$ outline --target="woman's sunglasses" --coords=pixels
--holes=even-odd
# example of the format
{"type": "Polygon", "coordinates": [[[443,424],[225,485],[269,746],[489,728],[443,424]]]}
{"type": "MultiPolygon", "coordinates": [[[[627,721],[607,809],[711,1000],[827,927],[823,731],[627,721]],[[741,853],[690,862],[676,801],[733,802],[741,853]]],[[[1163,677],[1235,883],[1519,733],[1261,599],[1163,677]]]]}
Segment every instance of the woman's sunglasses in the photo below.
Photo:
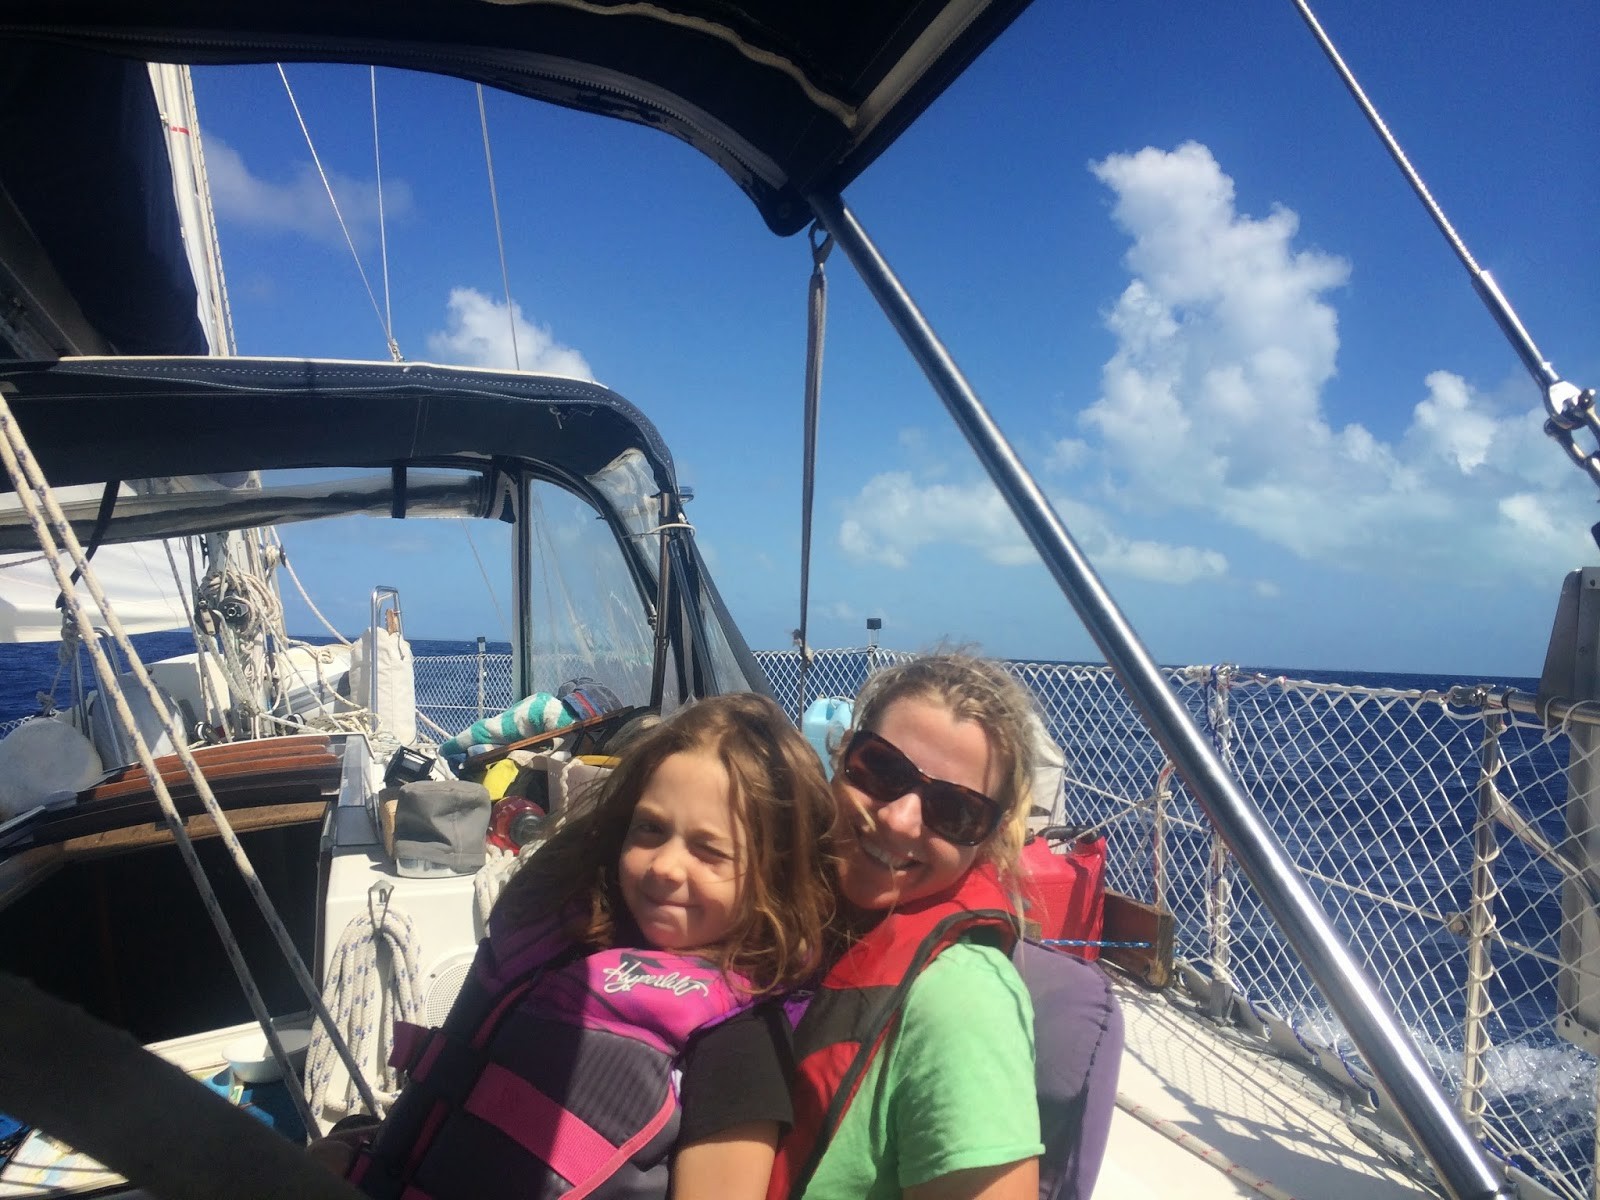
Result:
{"type": "Polygon", "coordinates": [[[935,834],[959,846],[977,846],[997,828],[1002,815],[1000,804],[978,791],[924,774],[893,744],[871,731],[859,730],[852,735],[843,755],[841,769],[846,780],[876,804],[889,803],[913,791],[920,796],[923,822],[935,834]]]}

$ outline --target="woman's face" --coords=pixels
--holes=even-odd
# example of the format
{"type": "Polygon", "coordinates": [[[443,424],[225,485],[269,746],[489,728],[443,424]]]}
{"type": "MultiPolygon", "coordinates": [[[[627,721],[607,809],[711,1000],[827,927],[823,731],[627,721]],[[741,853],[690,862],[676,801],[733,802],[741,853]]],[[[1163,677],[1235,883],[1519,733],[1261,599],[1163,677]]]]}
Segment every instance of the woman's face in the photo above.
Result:
{"type": "MultiPolygon", "coordinates": [[[[913,791],[877,806],[839,772],[834,775],[833,790],[842,816],[840,889],[847,902],[864,911],[885,910],[939,893],[959,881],[975,860],[979,848],[957,845],[924,828],[920,795],[913,791]]],[[[984,729],[975,722],[956,719],[943,705],[929,699],[905,698],[889,704],[873,730],[896,747],[924,774],[994,796],[1000,782],[1000,769],[984,729]]]]}

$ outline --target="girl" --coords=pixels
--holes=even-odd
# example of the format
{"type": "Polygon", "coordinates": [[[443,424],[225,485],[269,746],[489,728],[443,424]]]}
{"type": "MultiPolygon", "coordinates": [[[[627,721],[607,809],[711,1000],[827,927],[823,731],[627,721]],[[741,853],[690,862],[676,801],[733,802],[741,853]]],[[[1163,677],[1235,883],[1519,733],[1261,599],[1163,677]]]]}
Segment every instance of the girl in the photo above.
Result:
{"type": "Polygon", "coordinates": [[[791,1121],[787,1024],[773,998],[814,972],[833,903],[827,847],[834,807],[816,755],[776,705],[765,697],[743,694],[702,700],[680,710],[629,746],[621,763],[505,888],[469,981],[441,1031],[397,1038],[396,1059],[408,1066],[412,1081],[349,1176],[368,1194],[494,1197],[626,1194],[684,1199],[762,1196],[781,1129],[791,1121]]]}
{"type": "Polygon", "coordinates": [[[1013,884],[1030,798],[1032,700],[1016,681],[990,662],[954,653],[918,659],[874,675],[857,698],[854,729],[838,753],[833,788],[838,807],[842,923],[853,938],[829,972],[796,1031],[795,1123],[779,1147],[770,1197],[796,1197],[1037,1200],[1040,1121],[1035,1086],[1031,1003],[1009,956],[1018,934],[1013,884]]]}

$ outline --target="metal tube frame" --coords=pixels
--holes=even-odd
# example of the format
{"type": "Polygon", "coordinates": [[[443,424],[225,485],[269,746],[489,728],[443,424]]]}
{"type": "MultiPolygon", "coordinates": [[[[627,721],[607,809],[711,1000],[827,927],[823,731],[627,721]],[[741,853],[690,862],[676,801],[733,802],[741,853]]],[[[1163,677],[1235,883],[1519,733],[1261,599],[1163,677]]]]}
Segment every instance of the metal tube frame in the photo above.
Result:
{"type": "Polygon", "coordinates": [[[1166,753],[1206,811],[1340,1019],[1451,1196],[1461,1200],[1510,1194],[1470,1135],[1386,1001],[1362,971],[1273,834],[1181,706],[1154,661],[1045,496],[911,298],[839,195],[812,195],[807,200],[814,214],[844,251],[942,401],[1166,753]]]}
{"type": "Polygon", "coordinates": [[[1168,807],[1172,798],[1171,781],[1174,769],[1170,762],[1164,762],[1159,771],[1153,797],[1152,838],[1152,901],[1158,909],[1167,909],[1168,877],[1167,864],[1169,857],[1168,848],[1168,807]]]}
{"type": "MultiPolygon", "coordinates": [[[[1214,994],[1227,995],[1234,989],[1231,965],[1232,877],[1227,842],[1219,827],[1213,822],[1211,831],[1208,864],[1208,925],[1212,975],[1217,984],[1228,985],[1221,993],[1214,987],[1214,994]]],[[[1229,704],[1230,667],[1223,666],[1213,670],[1206,691],[1206,726],[1217,758],[1231,778],[1232,726],[1229,704]]]]}
{"type": "Polygon", "coordinates": [[[377,585],[371,590],[370,601],[369,629],[366,636],[369,652],[368,665],[369,683],[367,704],[375,720],[379,705],[380,684],[378,670],[379,652],[377,632],[385,601],[390,601],[396,615],[397,631],[399,631],[399,589],[391,585],[377,585]]]}
{"type": "Polygon", "coordinates": [[[487,639],[483,634],[476,637],[477,697],[477,719],[481,720],[486,714],[485,710],[486,698],[486,673],[487,639]]]}
{"type": "Polygon", "coordinates": [[[513,610],[515,617],[512,630],[513,696],[518,698],[530,695],[535,689],[533,606],[535,593],[533,494],[534,479],[525,472],[518,477],[516,489],[516,519],[514,524],[512,573],[513,577],[513,610]]]}
{"type": "Polygon", "coordinates": [[[671,522],[672,496],[664,489],[658,497],[658,532],[659,546],[656,601],[655,605],[652,674],[649,706],[660,712],[664,698],[666,663],[669,646],[669,613],[671,593],[671,564],[670,543],[671,531],[666,527],[671,522]]]}

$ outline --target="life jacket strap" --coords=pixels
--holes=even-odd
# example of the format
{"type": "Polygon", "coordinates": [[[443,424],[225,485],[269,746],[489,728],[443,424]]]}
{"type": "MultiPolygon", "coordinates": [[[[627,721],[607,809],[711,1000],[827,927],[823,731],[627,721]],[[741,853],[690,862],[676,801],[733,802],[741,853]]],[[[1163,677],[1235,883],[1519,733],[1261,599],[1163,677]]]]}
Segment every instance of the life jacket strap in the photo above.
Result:
{"type": "Polygon", "coordinates": [[[388,1061],[390,1067],[408,1074],[412,1072],[425,1052],[435,1033],[434,1029],[408,1022],[395,1021],[393,1034],[394,1042],[388,1061]]]}

